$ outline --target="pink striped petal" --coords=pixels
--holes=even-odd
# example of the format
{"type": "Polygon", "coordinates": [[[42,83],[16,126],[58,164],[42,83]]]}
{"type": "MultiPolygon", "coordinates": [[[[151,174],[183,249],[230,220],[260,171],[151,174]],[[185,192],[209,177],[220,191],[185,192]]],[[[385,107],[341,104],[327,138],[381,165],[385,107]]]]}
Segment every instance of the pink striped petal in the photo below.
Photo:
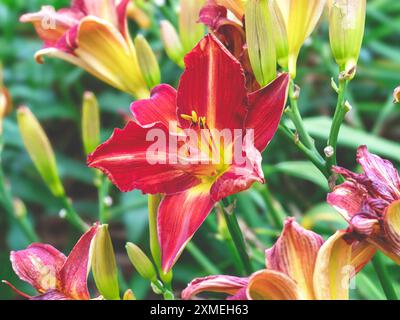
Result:
{"type": "Polygon", "coordinates": [[[311,231],[306,230],[296,223],[292,217],[286,220],[283,232],[275,244],[271,249],[266,250],[266,263],[267,269],[278,271],[285,274],[295,281],[304,298],[309,299],[314,299],[313,282],[313,277],[315,264],[318,252],[323,243],[322,237],[311,231]]]}
{"type": "Polygon", "coordinates": [[[211,292],[224,293],[232,296],[231,299],[242,300],[236,298],[241,298],[245,297],[245,290],[247,286],[248,282],[248,278],[243,278],[231,276],[223,275],[216,275],[202,278],[198,278],[190,282],[187,287],[183,290],[181,295],[183,300],[187,300],[200,293],[205,292],[211,292]]]}
{"type": "Polygon", "coordinates": [[[24,250],[16,251],[12,251],[10,255],[10,259],[14,270],[21,280],[29,283],[41,293],[48,291],[46,290],[56,289],[59,280],[59,273],[66,259],[64,255],[52,246],[45,244],[40,244],[34,243],[24,250]]]}

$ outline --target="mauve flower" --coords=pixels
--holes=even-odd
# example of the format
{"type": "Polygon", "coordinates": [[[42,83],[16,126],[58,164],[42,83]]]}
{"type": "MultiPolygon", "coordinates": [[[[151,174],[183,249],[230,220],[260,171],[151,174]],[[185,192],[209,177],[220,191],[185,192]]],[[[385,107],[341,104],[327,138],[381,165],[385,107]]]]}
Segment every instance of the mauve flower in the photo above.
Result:
{"type": "Polygon", "coordinates": [[[90,266],[90,247],[93,239],[98,229],[97,223],[91,228],[81,237],[72,250],[68,257],[50,245],[38,243],[31,244],[28,248],[18,251],[11,251],[10,258],[13,269],[20,279],[32,285],[38,292],[37,296],[31,297],[21,292],[6,281],[2,281],[7,284],[19,294],[27,298],[34,300],[89,300],[90,298],[87,286],[87,279],[90,266]]]}
{"type": "Polygon", "coordinates": [[[127,25],[126,12],[129,0],[72,0],[70,8],[61,9],[57,11],[51,6],[43,6],[39,12],[22,15],[19,21],[33,24],[37,33],[44,43],[44,47],[34,55],[38,63],[43,63],[43,57],[57,57],[84,69],[101,80],[118,89],[139,98],[144,98],[148,96],[148,91],[138,63],[135,48],[132,42],[127,25]]]}
{"type": "Polygon", "coordinates": [[[337,187],[328,195],[327,200],[329,204],[339,211],[340,214],[349,222],[350,226],[348,232],[348,236],[363,239],[374,245],[381,250],[389,257],[393,259],[396,263],[400,264],[400,180],[398,172],[391,162],[369,152],[366,146],[359,146],[357,153],[357,161],[361,166],[364,172],[359,174],[340,167],[332,168],[335,172],[344,176],[347,181],[337,187]]]}

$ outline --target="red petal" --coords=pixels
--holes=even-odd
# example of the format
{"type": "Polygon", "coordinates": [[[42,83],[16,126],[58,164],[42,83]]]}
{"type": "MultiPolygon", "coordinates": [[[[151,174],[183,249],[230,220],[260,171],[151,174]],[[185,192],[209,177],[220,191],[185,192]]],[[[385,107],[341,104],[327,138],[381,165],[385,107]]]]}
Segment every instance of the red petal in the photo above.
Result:
{"type": "Polygon", "coordinates": [[[189,283],[187,287],[183,290],[181,295],[183,300],[187,300],[198,294],[202,292],[212,292],[225,293],[233,296],[237,295],[240,291],[245,294],[242,290],[246,288],[248,283],[248,278],[243,278],[231,276],[221,275],[215,275],[202,278],[195,279],[189,283]]]}
{"type": "Polygon", "coordinates": [[[151,98],[146,100],[141,100],[134,102],[131,106],[131,110],[137,122],[141,125],[147,125],[152,124],[156,122],[161,122],[168,128],[171,121],[177,121],[176,108],[176,90],[172,87],[166,84],[162,84],[154,88],[151,93],[151,98]]]}
{"type": "MultiPolygon", "coordinates": [[[[242,150],[246,152],[246,157],[244,163],[235,163],[220,177],[217,180],[213,185],[211,189],[211,194],[214,201],[218,201],[230,195],[246,190],[251,187],[252,184],[257,181],[264,184],[264,177],[262,169],[262,158],[260,153],[254,146],[253,142],[245,138],[245,142],[242,150]]],[[[239,160],[234,157],[234,161],[239,160]]]]}
{"type": "Polygon", "coordinates": [[[358,148],[357,155],[357,160],[362,167],[367,177],[375,184],[378,191],[383,196],[388,196],[394,199],[398,199],[400,196],[400,179],[398,173],[396,169],[390,161],[383,159],[376,155],[369,153],[366,146],[362,146],[358,148]]]}
{"type": "MultiPolygon", "coordinates": [[[[242,129],[244,124],[244,119],[247,112],[246,107],[247,99],[245,85],[245,79],[243,70],[240,64],[223,46],[214,36],[208,34],[185,58],[186,69],[181,78],[178,93],[177,103],[178,105],[178,117],[183,114],[191,115],[194,110],[199,117],[206,117],[206,124],[211,129],[242,129]]],[[[182,127],[186,128],[190,126],[190,122],[182,119],[180,119],[182,127]]]]}
{"type": "Polygon", "coordinates": [[[44,292],[51,289],[55,289],[57,286],[59,272],[66,259],[64,255],[52,246],[45,244],[36,244],[36,243],[29,246],[27,249],[18,251],[12,251],[10,255],[10,259],[14,270],[21,280],[27,282],[37,289],[40,292],[44,292]]]}
{"type": "Polygon", "coordinates": [[[87,286],[87,278],[89,270],[90,260],[89,256],[90,254],[90,249],[92,241],[97,231],[98,226],[96,224],[86,232],[78,241],[72,250],[60,271],[60,291],[71,299],[80,300],[88,300],[90,298],[87,286]]]}
{"type": "Polygon", "coordinates": [[[146,127],[142,127],[132,121],[130,121],[123,130],[116,129],[110,139],[96,149],[88,158],[88,165],[101,170],[105,173],[121,191],[126,192],[135,189],[139,189],[146,193],[156,194],[157,193],[173,193],[182,191],[198,184],[199,179],[183,170],[189,170],[188,166],[170,164],[164,163],[152,164],[148,161],[169,160],[168,147],[166,151],[155,152],[153,156],[149,155],[149,147],[153,145],[155,141],[146,141],[147,134],[152,130],[158,130],[169,140],[169,135],[165,126],[159,123],[146,127]]]}
{"type": "Polygon", "coordinates": [[[169,271],[181,253],[187,243],[203,222],[212,209],[215,203],[211,198],[209,193],[210,189],[210,185],[200,185],[181,193],[173,195],[167,195],[162,201],[159,208],[158,217],[158,231],[162,254],[162,267],[164,271],[169,271]]]}
{"type": "Polygon", "coordinates": [[[249,112],[246,121],[246,128],[254,129],[255,146],[262,152],[272,139],[279,125],[286,102],[288,90],[289,79],[289,75],[285,73],[281,75],[275,80],[267,86],[249,95],[249,112]]]}
{"type": "Polygon", "coordinates": [[[333,207],[348,221],[352,218],[351,217],[360,212],[363,201],[366,195],[366,191],[361,188],[356,184],[352,182],[346,182],[334,188],[333,192],[329,193],[327,197],[327,202],[333,207]]]}

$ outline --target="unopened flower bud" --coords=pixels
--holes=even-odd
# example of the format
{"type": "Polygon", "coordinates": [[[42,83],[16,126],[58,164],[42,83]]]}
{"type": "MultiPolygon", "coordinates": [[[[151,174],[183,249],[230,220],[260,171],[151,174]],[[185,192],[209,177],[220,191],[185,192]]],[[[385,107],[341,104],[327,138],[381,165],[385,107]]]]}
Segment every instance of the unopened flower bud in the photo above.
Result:
{"type": "Polygon", "coordinates": [[[92,92],[85,92],[83,100],[82,115],[82,138],[86,154],[93,152],[100,143],[100,113],[99,106],[97,100],[95,96],[92,92]]]}
{"type": "Polygon", "coordinates": [[[354,77],[356,67],[359,56],[364,34],[366,11],[366,0],[329,0],[329,28],[330,42],[333,55],[339,67],[340,71],[345,71],[354,77]],[[354,68],[354,73],[347,71],[354,68]]]}
{"type": "Polygon", "coordinates": [[[258,83],[263,87],[276,78],[276,56],[275,41],[273,36],[272,27],[269,9],[268,0],[249,0],[246,5],[246,34],[249,56],[252,68],[258,83]]]}
{"type": "Polygon", "coordinates": [[[108,300],[120,300],[118,280],[118,274],[114,251],[107,224],[99,226],[93,243],[92,252],[92,266],[93,276],[98,290],[103,297],[108,300]]]}
{"type": "Polygon", "coordinates": [[[149,29],[151,25],[151,20],[146,12],[144,11],[135,4],[134,1],[130,1],[127,8],[127,16],[131,19],[137,23],[141,30],[142,29],[149,29]]]}
{"type": "Polygon", "coordinates": [[[134,42],[137,54],[138,61],[144,78],[149,88],[152,88],[157,85],[161,83],[161,75],[159,65],[155,55],[152,49],[146,39],[142,35],[138,35],[134,42]]]}
{"type": "Polygon", "coordinates": [[[132,243],[127,243],[126,248],[128,255],[129,259],[139,274],[145,279],[152,281],[157,281],[157,276],[156,271],[151,261],[146,255],[139,247],[132,243]]]}
{"type": "Polygon", "coordinates": [[[123,296],[123,300],[137,300],[136,297],[131,289],[127,289],[129,290],[126,290],[123,296]]]}
{"type": "Polygon", "coordinates": [[[176,64],[182,68],[184,67],[184,63],[183,59],[185,54],[181,41],[173,25],[167,20],[160,21],[161,34],[161,38],[164,45],[165,50],[169,58],[176,64]]]}
{"type": "Polygon", "coordinates": [[[192,50],[205,34],[205,29],[204,25],[198,22],[199,18],[199,13],[205,2],[205,0],[181,0],[180,3],[179,26],[179,33],[182,45],[186,54],[192,50]]]}
{"type": "Polygon", "coordinates": [[[51,191],[56,196],[61,196],[65,193],[59,176],[54,153],[49,141],[43,129],[37,119],[27,107],[20,107],[17,112],[17,116],[19,128],[24,144],[36,168],[44,181],[51,191]]]}

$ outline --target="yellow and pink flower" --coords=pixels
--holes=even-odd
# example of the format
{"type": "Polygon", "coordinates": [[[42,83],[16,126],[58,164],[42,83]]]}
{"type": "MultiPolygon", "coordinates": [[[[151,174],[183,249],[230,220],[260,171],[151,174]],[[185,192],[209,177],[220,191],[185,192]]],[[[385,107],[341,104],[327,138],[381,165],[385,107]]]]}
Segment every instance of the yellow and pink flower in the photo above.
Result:
{"type": "Polygon", "coordinates": [[[44,48],[35,53],[36,62],[43,63],[43,57],[56,57],[78,66],[110,85],[120,90],[128,93],[138,98],[148,97],[148,91],[138,63],[135,48],[132,42],[127,25],[126,11],[129,0],[73,0],[70,8],[61,9],[57,11],[51,6],[43,6],[39,12],[26,14],[19,18],[21,22],[33,24],[37,33],[44,43],[44,48]]]}

